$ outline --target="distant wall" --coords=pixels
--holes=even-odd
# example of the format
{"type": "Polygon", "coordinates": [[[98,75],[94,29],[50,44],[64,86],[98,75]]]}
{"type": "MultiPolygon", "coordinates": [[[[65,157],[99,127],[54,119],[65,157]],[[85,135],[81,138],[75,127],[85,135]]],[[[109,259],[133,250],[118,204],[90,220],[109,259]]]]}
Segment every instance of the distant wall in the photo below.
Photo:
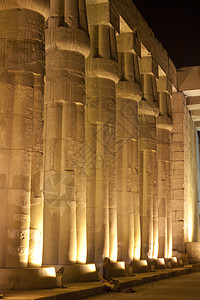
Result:
{"type": "Polygon", "coordinates": [[[198,212],[198,207],[199,191],[198,186],[199,176],[197,145],[197,133],[189,112],[186,105],[186,100],[183,92],[174,93],[172,100],[173,123],[171,147],[171,170],[172,192],[172,216],[173,250],[184,251],[184,243],[187,241],[198,241],[199,235],[198,212]]]}

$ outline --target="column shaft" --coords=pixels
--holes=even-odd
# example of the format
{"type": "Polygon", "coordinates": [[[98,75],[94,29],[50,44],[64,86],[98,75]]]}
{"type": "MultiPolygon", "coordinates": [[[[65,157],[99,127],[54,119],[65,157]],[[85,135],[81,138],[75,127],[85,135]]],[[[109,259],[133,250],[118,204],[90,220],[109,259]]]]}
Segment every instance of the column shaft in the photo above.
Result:
{"type": "Polygon", "coordinates": [[[160,76],[158,81],[159,111],[159,115],[157,118],[156,129],[157,127],[157,149],[158,171],[158,230],[159,246],[158,257],[172,257],[172,226],[171,203],[171,192],[170,169],[170,151],[171,133],[172,127],[171,108],[170,99],[171,87],[166,76],[160,76]]]}
{"type": "Polygon", "coordinates": [[[51,2],[51,15],[48,21],[48,27],[46,31],[46,85],[45,108],[46,112],[45,137],[45,161],[44,188],[45,192],[44,221],[44,259],[46,264],[66,264],[74,262],[86,262],[86,183],[85,160],[85,58],[89,53],[89,37],[87,31],[87,25],[84,31],[82,25],[83,19],[80,19],[79,9],[82,17],[85,11],[85,1],[69,0],[63,1],[59,0],[51,2]]]}
{"type": "Polygon", "coordinates": [[[142,258],[148,258],[157,257],[158,247],[158,215],[157,192],[157,163],[156,140],[156,117],[158,114],[157,91],[156,86],[156,78],[154,74],[154,62],[151,56],[142,57],[140,68],[142,82],[143,98],[139,104],[139,132],[140,148],[139,152],[140,168],[140,195],[141,227],[141,242],[142,246],[141,253],[142,258]]]}
{"type": "Polygon", "coordinates": [[[87,135],[86,144],[88,152],[90,152],[90,159],[87,160],[87,171],[89,175],[87,185],[87,222],[88,252],[88,261],[100,262],[104,256],[108,256],[113,260],[117,260],[117,213],[116,190],[116,174],[115,151],[115,133],[116,105],[115,84],[118,80],[118,70],[115,31],[111,24],[98,25],[98,18],[105,18],[100,13],[102,6],[105,10],[109,9],[110,3],[102,3],[98,4],[88,4],[90,32],[91,44],[91,53],[87,60],[86,66],[87,76],[86,84],[87,102],[87,135]]]}
{"type": "Polygon", "coordinates": [[[117,179],[117,199],[118,207],[117,211],[118,215],[118,259],[124,261],[131,262],[133,258],[140,259],[140,220],[139,201],[138,154],[138,102],[140,101],[142,93],[141,91],[139,70],[138,65],[138,57],[136,51],[140,53],[140,48],[137,49],[138,44],[134,44],[135,41],[139,42],[133,33],[121,33],[117,38],[118,52],[120,72],[120,79],[117,84],[116,119],[116,143],[117,179]]]}
{"type": "Polygon", "coordinates": [[[28,266],[30,267],[41,266],[42,262],[43,244],[43,185],[43,129],[44,107],[44,95],[43,91],[44,85],[43,77],[35,74],[34,83],[34,102],[33,125],[32,150],[32,156],[31,179],[31,189],[30,212],[30,222],[29,245],[29,253],[28,266]]]}
{"type": "Polygon", "coordinates": [[[42,196],[41,192],[42,170],[42,134],[44,71],[44,18],[43,13],[46,9],[45,1],[41,1],[39,6],[33,0],[30,6],[25,0],[19,10],[18,4],[11,2],[4,3],[0,9],[0,47],[1,51],[0,68],[0,73],[1,115],[0,113],[2,132],[2,140],[0,152],[0,161],[2,173],[1,188],[1,205],[3,218],[0,225],[0,234],[1,248],[0,252],[2,259],[0,263],[2,267],[26,267],[28,262],[32,265],[41,265],[42,251],[42,196]]]}

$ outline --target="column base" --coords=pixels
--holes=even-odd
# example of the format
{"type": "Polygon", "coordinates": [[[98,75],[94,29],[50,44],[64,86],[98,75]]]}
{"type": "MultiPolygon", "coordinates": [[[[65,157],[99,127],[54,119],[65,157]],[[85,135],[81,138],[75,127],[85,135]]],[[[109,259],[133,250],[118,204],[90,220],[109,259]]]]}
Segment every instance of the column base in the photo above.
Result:
{"type": "Polygon", "coordinates": [[[56,277],[55,268],[51,267],[46,267],[42,268],[0,268],[0,290],[29,290],[42,289],[55,288],[56,286],[56,277]]]}
{"type": "Polygon", "coordinates": [[[116,262],[110,262],[108,272],[109,272],[109,276],[112,278],[113,277],[121,277],[125,276],[125,262],[123,261],[118,261],[116,262]]]}
{"type": "Polygon", "coordinates": [[[164,258],[159,258],[155,259],[148,259],[148,263],[149,269],[150,271],[154,271],[156,269],[165,269],[166,267],[164,258]]]}
{"type": "Polygon", "coordinates": [[[62,274],[60,274],[62,277],[62,283],[64,286],[67,285],[68,282],[85,282],[96,281],[98,277],[95,264],[74,264],[72,265],[54,265],[57,275],[59,275],[60,271],[62,274]]]}
{"type": "Polygon", "coordinates": [[[133,260],[128,266],[128,272],[129,276],[133,276],[134,273],[141,273],[149,271],[148,266],[148,264],[146,260],[133,260]]]}
{"type": "Polygon", "coordinates": [[[182,267],[183,265],[183,261],[180,257],[179,259],[176,257],[173,257],[169,258],[165,258],[165,263],[166,267],[171,269],[172,268],[182,267]]]}

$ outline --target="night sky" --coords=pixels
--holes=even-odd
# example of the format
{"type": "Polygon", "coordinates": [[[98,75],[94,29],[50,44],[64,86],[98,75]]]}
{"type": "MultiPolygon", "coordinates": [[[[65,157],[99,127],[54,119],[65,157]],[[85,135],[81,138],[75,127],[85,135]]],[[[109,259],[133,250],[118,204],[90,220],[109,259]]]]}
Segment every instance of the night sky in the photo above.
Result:
{"type": "Polygon", "coordinates": [[[200,0],[167,0],[160,0],[159,2],[156,0],[132,0],[151,28],[156,36],[168,53],[177,68],[188,66],[200,65],[200,10],[199,8],[200,0]]]}

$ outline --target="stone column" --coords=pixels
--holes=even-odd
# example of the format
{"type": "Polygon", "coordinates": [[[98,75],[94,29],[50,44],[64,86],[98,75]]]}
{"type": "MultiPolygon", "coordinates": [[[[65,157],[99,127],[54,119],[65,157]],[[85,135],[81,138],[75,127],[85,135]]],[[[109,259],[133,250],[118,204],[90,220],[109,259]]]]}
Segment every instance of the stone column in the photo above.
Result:
{"type": "Polygon", "coordinates": [[[159,77],[158,83],[157,85],[158,89],[159,105],[159,114],[157,118],[156,126],[157,130],[157,149],[158,171],[158,238],[159,242],[158,257],[172,257],[172,224],[171,201],[171,191],[170,168],[170,147],[172,124],[172,118],[171,105],[170,98],[172,94],[172,86],[168,79],[168,77],[163,75],[159,77]]]}
{"type": "Polygon", "coordinates": [[[44,191],[45,200],[44,207],[44,264],[67,264],[75,262],[86,262],[86,184],[85,161],[85,75],[85,58],[89,53],[89,37],[87,29],[86,9],[84,0],[52,0],[50,7],[50,15],[47,26],[46,33],[46,84],[45,107],[45,158],[44,191]]]}
{"type": "Polygon", "coordinates": [[[118,80],[118,68],[115,29],[118,30],[119,23],[118,16],[114,9],[107,0],[102,3],[91,3],[94,1],[87,1],[87,7],[89,27],[91,42],[91,53],[87,60],[86,65],[87,78],[86,82],[87,104],[87,140],[86,144],[88,153],[87,166],[88,177],[87,190],[87,226],[88,248],[88,261],[100,262],[104,256],[108,256],[113,260],[117,260],[117,213],[116,190],[116,174],[115,151],[115,131],[116,109],[116,101],[115,84],[118,80]]]}
{"type": "Polygon", "coordinates": [[[158,75],[158,71],[157,64],[149,54],[148,56],[142,57],[140,63],[141,81],[142,85],[143,97],[139,104],[139,152],[140,174],[140,200],[141,222],[141,255],[143,259],[148,258],[157,257],[158,247],[158,214],[157,191],[157,164],[156,141],[156,118],[158,114],[158,109],[156,79],[158,75]]]}
{"type": "Polygon", "coordinates": [[[42,166],[42,129],[43,107],[44,69],[44,23],[48,13],[48,1],[4,1],[0,0],[0,7],[0,107],[1,141],[0,145],[1,185],[1,201],[0,208],[1,212],[0,229],[0,267],[8,267],[13,268],[26,267],[29,261],[30,265],[41,265],[42,251],[42,196],[41,192],[42,166]]]}
{"type": "Polygon", "coordinates": [[[138,58],[141,54],[141,48],[140,43],[135,33],[126,32],[117,36],[117,42],[120,73],[120,79],[116,87],[116,94],[117,98],[116,105],[116,143],[117,179],[117,185],[118,233],[118,259],[124,261],[131,262],[133,258],[140,259],[140,220],[139,199],[138,156],[138,103],[141,99],[142,95],[138,62],[138,58]]]}

